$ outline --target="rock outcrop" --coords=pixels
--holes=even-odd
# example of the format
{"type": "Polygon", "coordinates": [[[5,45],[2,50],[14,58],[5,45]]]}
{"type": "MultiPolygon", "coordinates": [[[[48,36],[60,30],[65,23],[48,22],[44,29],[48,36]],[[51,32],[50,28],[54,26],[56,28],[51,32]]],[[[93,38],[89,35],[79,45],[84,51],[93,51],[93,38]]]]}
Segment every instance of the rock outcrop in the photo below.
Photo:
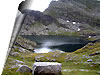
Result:
{"type": "Polygon", "coordinates": [[[60,63],[50,62],[36,62],[35,64],[34,62],[32,75],[60,75],[61,73],[61,64],[60,63]]]}
{"type": "Polygon", "coordinates": [[[16,72],[21,72],[25,73],[26,72],[30,72],[31,74],[32,70],[28,67],[29,66],[23,65],[20,67],[19,68],[16,72]]]}
{"type": "Polygon", "coordinates": [[[47,9],[43,12],[38,11],[30,10],[27,9],[22,11],[23,14],[25,14],[24,22],[23,22],[21,30],[19,34],[22,35],[67,35],[80,36],[84,36],[84,37],[89,39],[93,38],[96,39],[100,38],[99,35],[100,37],[100,13],[99,11],[100,3],[99,1],[91,0],[92,1],[88,0],[83,1],[81,0],[61,0],[57,1],[52,1],[47,9]]]}
{"type": "Polygon", "coordinates": [[[20,47],[30,51],[33,51],[35,46],[36,46],[36,43],[33,41],[31,41],[22,37],[23,36],[18,36],[15,43],[14,44],[20,47]]]}
{"type": "Polygon", "coordinates": [[[81,23],[86,23],[90,25],[95,25],[100,26],[100,22],[98,21],[100,21],[100,17],[99,12],[100,14],[99,9],[100,11],[99,6],[100,8],[100,2],[99,2],[95,0],[83,0],[85,1],[81,0],[61,0],[57,1],[52,1],[49,6],[49,8],[44,12],[47,14],[51,15],[53,17],[60,18],[66,20],[68,20],[81,23]],[[98,18],[97,16],[98,14],[98,18]]]}

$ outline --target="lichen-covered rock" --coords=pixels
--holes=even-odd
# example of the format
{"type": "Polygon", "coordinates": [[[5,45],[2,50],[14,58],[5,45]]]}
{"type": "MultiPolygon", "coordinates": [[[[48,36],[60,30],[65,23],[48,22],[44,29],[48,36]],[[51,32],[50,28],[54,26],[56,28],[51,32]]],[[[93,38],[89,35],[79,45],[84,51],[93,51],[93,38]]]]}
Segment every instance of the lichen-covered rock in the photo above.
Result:
{"type": "Polygon", "coordinates": [[[61,64],[56,62],[35,62],[33,66],[33,68],[32,75],[60,75],[61,73],[61,64]]]}
{"type": "Polygon", "coordinates": [[[92,56],[100,54],[100,52],[98,51],[96,52],[91,54],[88,56],[92,56]]]}
{"type": "Polygon", "coordinates": [[[20,66],[16,72],[32,72],[32,70],[27,66],[25,65],[21,65],[23,66],[20,66]]]}
{"type": "Polygon", "coordinates": [[[11,52],[10,55],[15,57],[21,55],[17,52],[11,52]]]}
{"type": "Polygon", "coordinates": [[[28,39],[21,37],[23,36],[18,36],[18,38],[16,40],[15,45],[17,45],[25,49],[32,50],[33,50],[36,45],[36,43],[28,39]]]}

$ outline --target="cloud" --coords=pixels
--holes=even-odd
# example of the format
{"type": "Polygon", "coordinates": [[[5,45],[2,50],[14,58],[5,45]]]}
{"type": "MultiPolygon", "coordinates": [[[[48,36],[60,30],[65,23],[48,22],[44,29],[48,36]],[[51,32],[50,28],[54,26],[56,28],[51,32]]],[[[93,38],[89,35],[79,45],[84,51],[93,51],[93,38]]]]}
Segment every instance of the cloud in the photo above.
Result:
{"type": "Polygon", "coordinates": [[[43,12],[49,5],[52,0],[34,0],[30,8],[32,10],[40,11],[43,12]]]}

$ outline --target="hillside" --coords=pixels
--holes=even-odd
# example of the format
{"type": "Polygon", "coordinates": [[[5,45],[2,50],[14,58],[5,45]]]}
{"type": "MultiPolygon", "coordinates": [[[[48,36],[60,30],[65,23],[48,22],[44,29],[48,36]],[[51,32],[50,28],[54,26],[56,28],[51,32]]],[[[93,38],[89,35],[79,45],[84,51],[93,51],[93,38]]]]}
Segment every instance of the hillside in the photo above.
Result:
{"type": "Polygon", "coordinates": [[[61,0],[55,1],[57,0],[52,0],[48,8],[43,12],[32,10],[26,9],[22,11],[19,15],[20,17],[23,13],[25,16],[21,25],[22,25],[18,32],[19,32],[18,36],[17,36],[9,55],[4,67],[4,69],[2,75],[32,75],[32,72],[26,73],[28,72],[18,72],[16,71],[20,68],[18,67],[25,65],[32,70],[33,68],[33,64],[36,62],[57,62],[62,64],[62,68],[61,70],[62,74],[60,75],[100,75],[100,1],[94,0],[61,0]],[[43,49],[41,50],[50,48],[47,46],[52,45],[52,47],[55,47],[55,49],[51,48],[52,49],[51,52],[45,53],[35,53],[35,50],[39,50],[40,48],[43,49]],[[68,52],[68,50],[70,50],[72,46],[75,47],[80,45],[76,43],[80,41],[82,45],[85,41],[86,40],[87,41],[80,49],[78,48],[73,51],[68,52]],[[66,50],[66,52],[62,50],[57,48],[58,47],[63,46],[63,44],[65,45],[64,47],[66,50]],[[59,35],[62,38],[58,38],[59,35]],[[73,43],[77,45],[72,45],[73,43]],[[55,39],[54,36],[57,36],[55,39]],[[81,38],[82,40],[78,39],[81,38]],[[41,47],[46,46],[43,48],[41,47]],[[67,43],[67,44],[65,43],[66,41],[67,43]],[[70,46],[67,45],[70,44],[70,46]],[[70,39],[67,38],[69,37],[70,39]],[[68,46],[69,48],[66,47],[68,46]],[[62,40],[63,38],[63,42],[62,40]]]}
{"type": "Polygon", "coordinates": [[[20,35],[36,35],[34,34],[39,35],[66,35],[77,36],[81,36],[87,38],[91,40],[92,38],[92,40],[99,39],[100,37],[100,11],[99,6],[100,8],[100,3],[99,1],[91,0],[84,0],[86,1],[78,0],[60,0],[58,1],[52,1],[47,9],[43,12],[31,10],[25,9],[27,10],[22,11],[22,14],[25,14],[26,16],[24,20],[24,22],[22,28],[20,32],[20,35]]]}

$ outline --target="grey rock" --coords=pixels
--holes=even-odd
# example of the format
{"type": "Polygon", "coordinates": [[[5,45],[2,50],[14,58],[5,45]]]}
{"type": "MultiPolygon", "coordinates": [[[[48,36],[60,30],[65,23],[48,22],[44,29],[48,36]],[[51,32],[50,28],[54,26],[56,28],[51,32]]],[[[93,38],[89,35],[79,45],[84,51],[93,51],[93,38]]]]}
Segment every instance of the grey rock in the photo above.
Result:
{"type": "Polygon", "coordinates": [[[25,52],[27,51],[23,48],[21,47],[20,46],[19,51],[24,53],[25,52]]]}
{"type": "Polygon", "coordinates": [[[58,29],[58,28],[56,24],[52,23],[52,24],[48,26],[48,29],[54,32],[56,32],[54,31],[58,29]]]}
{"type": "Polygon", "coordinates": [[[55,62],[56,60],[57,59],[52,59],[49,61],[55,62]]]}
{"type": "Polygon", "coordinates": [[[84,58],[88,58],[87,59],[91,57],[87,56],[84,58]]]}
{"type": "Polygon", "coordinates": [[[56,62],[35,62],[33,66],[32,75],[60,75],[61,73],[61,64],[56,62]]]}
{"type": "Polygon", "coordinates": [[[24,62],[23,61],[15,60],[16,64],[17,63],[23,64],[24,62]]]}
{"type": "Polygon", "coordinates": [[[36,62],[39,62],[41,60],[39,59],[35,59],[36,62]]]}
{"type": "MultiPolygon", "coordinates": [[[[33,51],[33,50],[36,45],[36,43],[35,42],[28,39],[21,37],[23,36],[18,36],[18,38],[16,40],[15,44],[27,50],[33,51]]],[[[22,48],[22,50],[23,50],[23,49],[22,48]]]]}
{"type": "Polygon", "coordinates": [[[45,58],[49,61],[51,59],[47,57],[45,58]]]}
{"type": "Polygon", "coordinates": [[[80,71],[84,71],[88,72],[89,70],[88,69],[84,70],[86,69],[79,69],[80,71]]]}
{"type": "Polygon", "coordinates": [[[96,72],[99,74],[100,74],[100,71],[96,72]]]}
{"type": "Polygon", "coordinates": [[[10,55],[12,56],[16,56],[14,57],[21,55],[17,52],[11,52],[10,55]]]}
{"type": "Polygon", "coordinates": [[[93,43],[88,43],[89,46],[93,46],[95,44],[93,43]]]}
{"type": "Polygon", "coordinates": [[[40,57],[41,58],[45,56],[35,56],[35,61],[40,61],[40,57]]]}
{"type": "Polygon", "coordinates": [[[24,64],[24,62],[19,60],[14,60],[10,63],[22,64],[24,64]]]}
{"type": "Polygon", "coordinates": [[[55,59],[51,59],[47,57],[46,58],[47,60],[51,62],[55,62],[57,60],[55,59]]]}
{"type": "Polygon", "coordinates": [[[54,57],[58,58],[60,56],[58,55],[51,55],[54,57]]]}
{"type": "Polygon", "coordinates": [[[92,59],[88,59],[87,62],[92,62],[93,60],[92,59]]]}
{"type": "Polygon", "coordinates": [[[35,59],[39,59],[45,56],[36,56],[35,59]]]}
{"type": "Polygon", "coordinates": [[[17,68],[23,65],[24,64],[26,64],[22,61],[18,60],[14,60],[9,63],[14,65],[10,65],[12,66],[8,69],[17,68]]]}
{"type": "Polygon", "coordinates": [[[16,72],[32,72],[32,70],[27,66],[25,65],[21,65],[23,66],[20,66],[16,72]]]}
{"type": "Polygon", "coordinates": [[[18,66],[14,65],[13,65],[9,68],[7,69],[18,68],[18,66]]]}
{"type": "Polygon", "coordinates": [[[89,55],[90,56],[99,55],[100,53],[99,51],[96,51],[96,52],[89,55]]]}

